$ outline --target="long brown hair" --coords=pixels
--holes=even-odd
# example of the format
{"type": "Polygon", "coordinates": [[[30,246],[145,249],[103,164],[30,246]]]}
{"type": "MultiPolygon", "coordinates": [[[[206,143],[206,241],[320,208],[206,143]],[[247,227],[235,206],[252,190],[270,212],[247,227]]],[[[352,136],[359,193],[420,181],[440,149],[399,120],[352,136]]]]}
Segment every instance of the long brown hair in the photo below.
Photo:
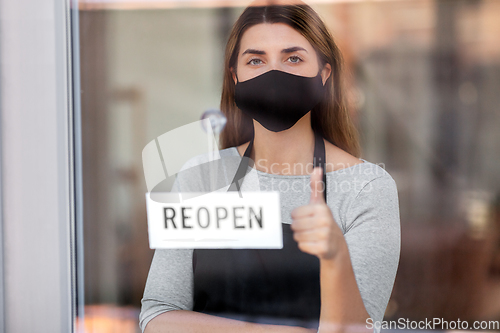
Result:
{"type": "Polygon", "coordinates": [[[311,44],[318,54],[321,69],[328,62],[332,68],[332,74],[325,84],[326,88],[325,97],[318,105],[311,110],[311,124],[312,128],[333,144],[356,157],[360,157],[359,134],[350,117],[345,96],[342,77],[343,69],[343,58],[329,31],[316,12],[306,4],[298,4],[294,5],[248,6],[235,23],[230,34],[225,51],[224,73],[220,108],[227,118],[227,123],[220,137],[221,149],[240,145],[250,140],[253,136],[253,124],[252,119],[241,112],[236,105],[234,100],[235,86],[232,76],[231,68],[236,69],[241,37],[247,29],[254,25],[262,23],[284,23],[290,26],[303,35],[311,44]]]}

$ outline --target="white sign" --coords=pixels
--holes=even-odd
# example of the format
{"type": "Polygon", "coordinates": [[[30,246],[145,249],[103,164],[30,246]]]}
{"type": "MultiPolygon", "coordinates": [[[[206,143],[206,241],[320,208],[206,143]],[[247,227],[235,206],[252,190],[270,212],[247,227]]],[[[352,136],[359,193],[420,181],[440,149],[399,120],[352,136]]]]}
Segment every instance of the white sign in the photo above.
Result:
{"type": "Polygon", "coordinates": [[[279,192],[232,192],[190,193],[153,193],[153,199],[150,192],[146,193],[149,238],[150,248],[155,249],[190,248],[245,248],[278,249],[283,248],[279,192]]]}

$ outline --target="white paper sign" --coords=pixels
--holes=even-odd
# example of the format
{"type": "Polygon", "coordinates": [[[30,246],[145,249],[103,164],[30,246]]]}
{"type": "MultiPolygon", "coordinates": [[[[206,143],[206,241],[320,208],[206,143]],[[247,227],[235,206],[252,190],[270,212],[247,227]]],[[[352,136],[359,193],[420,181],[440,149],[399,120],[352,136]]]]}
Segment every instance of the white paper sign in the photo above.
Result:
{"type": "Polygon", "coordinates": [[[278,249],[283,248],[279,192],[234,192],[191,193],[154,193],[153,200],[150,192],[146,193],[149,238],[150,248],[155,249],[188,248],[245,248],[278,249]]]}

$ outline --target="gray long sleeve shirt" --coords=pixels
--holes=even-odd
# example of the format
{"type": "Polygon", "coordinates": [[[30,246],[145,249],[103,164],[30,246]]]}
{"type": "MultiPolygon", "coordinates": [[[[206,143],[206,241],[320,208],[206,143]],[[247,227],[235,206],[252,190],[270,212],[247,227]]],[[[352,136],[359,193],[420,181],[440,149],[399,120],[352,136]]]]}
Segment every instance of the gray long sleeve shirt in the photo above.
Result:
{"type": "MultiPolygon", "coordinates": [[[[382,321],[393,287],[400,256],[400,222],[397,186],[390,174],[378,165],[361,159],[364,163],[327,173],[327,203],[336,222],[343,232],[348,248],[357,284],[366,309],[373,321],[382,321]]],[[[181,249],[173,250],[159,249],[155,251],[145,288],[140,315],[140,326],[143,331],[150,320],[162,313],[173,310],[193,310],[193,276],[192,259],[193,249],[181,249]]],[[[278,175],[251,169],[244,179],[241,191],[280,191],[282,223],[291,223],[290,213],[294,208],[308,204],[310,197],[309,175],[278,175]]],[[[189,192],[206,190],[207,177],[194,166],[207,162],[207,157],[202,155],[192,159],[184,166],[183,171],[190,168],[191,172],[178,174],[172,191],[181,192],[189,192]]],[[[240,156],[235,147],[219,151],[221,158],[233,161],[240,156]]],[[[235,172],[235,166],[221,169],[225,184],[229,185],[235,172]]],[[[228,185],[218,190],[227,191],[228,185]]]]}

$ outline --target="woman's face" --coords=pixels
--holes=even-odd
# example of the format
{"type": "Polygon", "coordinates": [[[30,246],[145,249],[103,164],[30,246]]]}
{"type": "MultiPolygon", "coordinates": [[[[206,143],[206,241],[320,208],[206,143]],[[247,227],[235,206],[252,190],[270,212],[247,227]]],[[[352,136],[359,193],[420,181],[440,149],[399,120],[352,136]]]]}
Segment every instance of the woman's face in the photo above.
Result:
{"type": "MultiPolygon", "coordinates": [[[[252,78],[271,70],[279,70],[300,76],[313,77],[317,75],[319,70],[318,56],[314,49],[307,39],[294,29],[288,25],[283,23],[261,23],[253,26],[246,30],[241,39],[236,71],[238,79],[241,82],[252,78]]],[[[326,64],[322,71],[323,85],[328,78],[331,72],[331,68],[330,64],[326,64]]],[[[236,85],[236,76],[233,69],[233,78],[236,85]]]]}

